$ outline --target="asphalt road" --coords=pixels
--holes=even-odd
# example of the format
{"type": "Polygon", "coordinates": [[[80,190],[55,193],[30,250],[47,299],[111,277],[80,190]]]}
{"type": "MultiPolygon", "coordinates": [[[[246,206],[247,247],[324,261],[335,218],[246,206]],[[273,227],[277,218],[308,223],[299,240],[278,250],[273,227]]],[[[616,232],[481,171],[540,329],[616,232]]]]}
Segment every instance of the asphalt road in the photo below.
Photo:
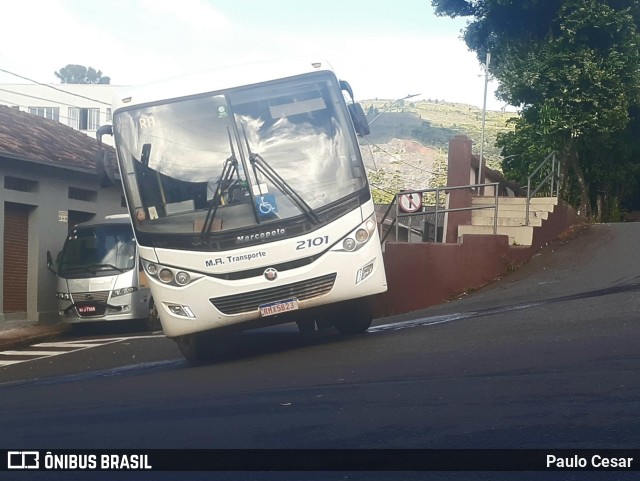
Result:
{"type": "MultiPolygon", "coordinates": [[[[97,346],[0,368],[0,448],[46,449],[249,448],[402,448],[615,449],[640,447],[640,412],[639,355],[640,258],[637,254],[640,224],[591,225],[575,238],[549,246],[519,270],[465,298],[408,315],[379,320],[365,335],[350,338],[328,331],[305,337],[289,326],[249,332],[227,339],[213,361],[192,367],[182,360],[172,341],[153,335],[91,333],[97,346]]],[[[637,473],[602,472],[484,473],[206,473],[200,479],[595,479],[637,479],[637,473]]]]}

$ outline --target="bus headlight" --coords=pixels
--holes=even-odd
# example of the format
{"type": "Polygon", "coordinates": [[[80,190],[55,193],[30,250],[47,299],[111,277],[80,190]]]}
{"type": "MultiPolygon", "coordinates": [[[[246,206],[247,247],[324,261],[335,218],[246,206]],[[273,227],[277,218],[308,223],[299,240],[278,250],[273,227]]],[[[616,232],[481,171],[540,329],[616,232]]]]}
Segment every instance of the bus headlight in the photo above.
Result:
{"type": "Polygon", "coordinates": [[[162,268],[158,273],[157,278],[161,281],[165,283],[171,283],[173,280],[173,273],[170,269],[166,268],[162,268]]]}
{"type": "Polygon", "coordinates": [[[377,225],[374,214],[343,239],[341,246],[339,244],[334,250],[351,252],[356,251],[368,242],[374,235],[377,229],[377,225]]]}
{"type": "Polygon", "coordinates": [[[157,280],[164,284],[182,287],[187,285],[196,280],[201,278],[202,276],[165,266],[142,259],[142,263],[146,273],[152,278],[157,280]]]}
{"type": "Polygon", "coordinates": [[[364,225],[365,225],[366,230],[371,233],[373,233],[376,229],[377,225],[376,221],[372,215],[371,217],[366,220],[364,225]]]}
{"type": "Polygon", "coordinates": [[[153,263],[146,263],[145,261],[145,270],[146,268],[148,274],[154,276],[156,276],[158,271],[158,265],[153,263]]]}
{"type": "Polygon", "coordinates": [[[366,242],[369,238],[369,234],[367,230],[363,228],[361,228],[356,231],[355,236],[357,242],[362,243],[366,242]]]}
{"type": "Polygon", "coordinates": [[[190,278],[189,274],[183,271],[181,271],[176,274],[175,279],[177,284],[183,286],[189,284],[190,280],[190,278]]]}
{"type": "Polygon", "coordinates": [[[349,251],[353,251],[357,247],[357,243],[353,238],[349,237],[346,237],[343,242],[343,246],[344,250],[349,251]]]}

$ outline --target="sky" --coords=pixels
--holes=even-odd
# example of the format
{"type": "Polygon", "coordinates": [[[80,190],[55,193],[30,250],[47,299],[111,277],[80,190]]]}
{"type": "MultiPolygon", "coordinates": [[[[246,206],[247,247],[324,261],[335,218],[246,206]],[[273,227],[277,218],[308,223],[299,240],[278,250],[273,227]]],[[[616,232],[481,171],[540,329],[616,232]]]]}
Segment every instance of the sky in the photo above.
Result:
{"type": "MultiPolygon", "coordinates": [[[[352,85],[356,99],[397,99],[420,93],[414,100],[428,99],[469,104],[482,108],[484,101],[484,69],[474,53],[469,51],[461,37],[467,19],[436,17],[430,0],[42,0],[1,1],[0,15],[3,19],[0,31],[0,69],[46,84],[59,84],[54,72],[69,64],[77,64],[95,68],[111,78],[112,85],[138,85],[222,66],[305,55],[326,59],[332,66],[338,76],[352,85]]],[[[498,85],[491,80],[488,85],[487,110],[499,110],[506,106],[492,95],[498,85]]],[[[0,72],[0,83],[30,83],[13,75],[0,72]]]]}

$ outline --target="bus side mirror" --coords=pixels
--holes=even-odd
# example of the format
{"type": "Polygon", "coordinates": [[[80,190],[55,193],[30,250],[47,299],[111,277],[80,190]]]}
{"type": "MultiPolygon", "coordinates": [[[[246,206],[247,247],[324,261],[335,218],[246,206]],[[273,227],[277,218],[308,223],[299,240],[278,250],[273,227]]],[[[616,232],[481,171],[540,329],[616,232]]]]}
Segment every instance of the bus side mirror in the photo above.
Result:
{"type": "Polygon", "coordinates": [[[101,149],[102,147],[102,137],[105,135],[113,135],[113,129],[111,125],[103,125],[98,128],[96,132],[96,136],[99,148],[101,149]]]}
{"type": "Polygon", "coordinates": [[[363,109],[359,103],[355,102],[354,97],[353,90],[348,82],[341,79],[339,82],[341,90],[346,92],[349,96],[351,100],[351,104],[348,104],[348,109],[357,134],[362,137],[368,135],[370,132],[369,124],[363,109]]]}
{"type": "Polygon", "coordinates": [[[341,80],[339,81],[340,89],[343,91],[347,92],[353,103],[354,97],[353,90],[349,83],[347,81],[341,80]]]}
{"type": "Polygon", "coordinates": [[[96,173],[99,179],[102,188],[110,187],[116,184],[113,166],[109,158],[109,151],[103,147],[102,138],[105,135],[113,135],[113,130],[111,125],[105,125],[98,128],[96,132],[96,136],[98,144],[98,151],[96,155],[96,173]]]}
{"type": "Polygon", "coordinates": [[[57,274],[53,267],[53,263],[52,256],[50,251],[47,251],[46,255],[47,259],[47,266],[48,270],[52,272],[54,275],[58,275],[57,274]]]}
{"type": "Polygon", "coordinates": [[[370,134],[370,127],[367,119],[363,109],[360,104],[355,102],[347,106],[349,111],[357,134],[362,137],[370,134]]]}
{"type": "Polygon", "coordinates": [[[103,152],[99,151],[96,156],[96,173],[98,176],[101,187],[105,188],[110,187],[116,184],[114,171],[110,161],[109,160],[109,153],[106,151],[103,152]]]}

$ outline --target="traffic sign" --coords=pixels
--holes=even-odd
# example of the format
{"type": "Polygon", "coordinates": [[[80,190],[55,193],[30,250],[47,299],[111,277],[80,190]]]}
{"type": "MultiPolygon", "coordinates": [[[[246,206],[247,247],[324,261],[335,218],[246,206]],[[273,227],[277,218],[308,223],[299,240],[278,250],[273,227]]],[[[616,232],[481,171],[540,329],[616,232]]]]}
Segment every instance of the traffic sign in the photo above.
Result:
{"type": "Polygon", "coordinates": [[[422,195],[419,193],[410,193],[406,194],[400,194],[398,200],[400,209],[406,213],[414,213],[420,211],[422,208],[422,195]]]}

